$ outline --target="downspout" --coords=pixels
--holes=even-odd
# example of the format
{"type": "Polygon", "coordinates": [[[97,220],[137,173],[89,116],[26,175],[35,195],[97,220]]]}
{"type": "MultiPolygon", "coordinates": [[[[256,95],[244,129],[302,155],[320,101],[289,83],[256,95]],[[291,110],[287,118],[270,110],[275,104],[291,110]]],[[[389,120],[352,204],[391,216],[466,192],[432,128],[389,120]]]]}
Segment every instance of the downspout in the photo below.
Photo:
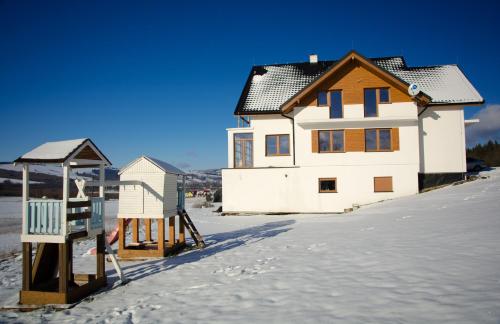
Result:
{"type": "Polygon", "coordinates": [[[291,120],[292,124],[292,144],[293,156],[292,154],[293,160],[293,165],[294,167],[296,163],[295,154],[295,127],[294,118],[292,117],[287,116],[281,111],[280,110],[280,114],[284,117],[291,120]]]}

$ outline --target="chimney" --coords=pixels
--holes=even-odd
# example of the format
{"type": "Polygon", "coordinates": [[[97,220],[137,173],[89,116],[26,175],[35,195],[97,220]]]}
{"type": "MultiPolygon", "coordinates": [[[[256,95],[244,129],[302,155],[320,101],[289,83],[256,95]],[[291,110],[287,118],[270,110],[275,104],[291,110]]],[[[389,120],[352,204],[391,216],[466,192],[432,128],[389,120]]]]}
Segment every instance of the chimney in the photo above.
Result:
{"type": "Polygon", "coordinates": [[[310,54],[309,57],[309,63],[314,64],[314,63],[318,63],[318,55],[316,54],[310,54]]]}

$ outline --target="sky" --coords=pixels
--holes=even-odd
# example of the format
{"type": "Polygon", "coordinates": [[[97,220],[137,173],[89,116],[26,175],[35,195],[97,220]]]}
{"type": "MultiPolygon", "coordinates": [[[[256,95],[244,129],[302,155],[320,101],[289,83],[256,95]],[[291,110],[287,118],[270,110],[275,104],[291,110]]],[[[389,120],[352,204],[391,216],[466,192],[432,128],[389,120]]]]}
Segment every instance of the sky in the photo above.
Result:
{"type": "Polygon", "coordinates": [[[90,137],[118,168],[142,154],[160,158],[187,170],[225,167],[227,163],[227,128],[236,126],[233,112],[252,65],[306,61],[311,53],[318,54],[320,60],[337,59],[353,49],[368,57],[403,55],[410,66],[445,64],[458,64],[486,101],[485,106],[465,108],[466,119],[483,114],[491,118],[488,132],[479,132],[475,142],[500,137],[500,92],[496,81],[500,72],[500,28],[497,22],[500,2],[430,1],[359,2],[349,1],[282,2],[264,1],[185,1],[179,2],[157,1],[26,1],[0,0],[0,161],[10,161],[46,141],[90,137]]]}

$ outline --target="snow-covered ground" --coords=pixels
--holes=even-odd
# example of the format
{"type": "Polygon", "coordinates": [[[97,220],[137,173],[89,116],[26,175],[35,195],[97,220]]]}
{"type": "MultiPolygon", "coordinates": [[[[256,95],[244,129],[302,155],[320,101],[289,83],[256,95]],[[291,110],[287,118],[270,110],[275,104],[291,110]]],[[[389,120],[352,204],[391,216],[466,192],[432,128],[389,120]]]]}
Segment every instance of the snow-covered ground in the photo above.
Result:
{"type": "MultiPolygon", "coordinates": [[[[122,263],[124,270],[132,281],[126,285],[107,289],[65,311],[40,310],[29,313],[0,312],[0,321],[33,322],[109,322],[113,323],[162,322],[272,322],[433,323],[499,323],[500,314],[500,169],[484,173],[489,178],[364,207],[352,213],[337,215],[310,215],[222,217],[208,209],[188,208],[189,212],[208,244],[204,250],[193,250],[172,258],[122,263]]],[[[0,261],[0,304],[15,304],[21,281],[21,261],[19,256],[0,261]]],[[[77,267],[95,267],[94,259],[83,255],[91,245],[86,241],[75,246],[75,262],[77,267]]],[[[117,280],[111,264],[106,264],[110,285],[117,280]]],[[[1,201],[0,214],[12,213],[1,201]]]]}

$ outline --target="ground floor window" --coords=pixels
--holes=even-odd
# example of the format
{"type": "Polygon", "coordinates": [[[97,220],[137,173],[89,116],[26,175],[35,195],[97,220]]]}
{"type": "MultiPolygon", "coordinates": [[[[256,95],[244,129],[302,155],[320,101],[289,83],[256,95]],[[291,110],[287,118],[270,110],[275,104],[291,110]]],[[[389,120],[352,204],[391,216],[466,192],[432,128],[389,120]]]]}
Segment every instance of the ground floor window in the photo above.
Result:
{"type": "Polygon", "coordinates": [[[337,182],[336,178],[320,178],[319,181],[319,192],[322,193],[336,193],[337,191],[337,182]]]}
{"type": "Polygon", "coordinates": [[[246,168],[253,167],[253,133],[235,133],[234,136],[234,168],[246,168]]]}
{"type": "Polygon", "coordinates": [[[387,176],[383,177],[374,177],[374,192],[393,192],[393,180],[391,176],[387,176]]]}

